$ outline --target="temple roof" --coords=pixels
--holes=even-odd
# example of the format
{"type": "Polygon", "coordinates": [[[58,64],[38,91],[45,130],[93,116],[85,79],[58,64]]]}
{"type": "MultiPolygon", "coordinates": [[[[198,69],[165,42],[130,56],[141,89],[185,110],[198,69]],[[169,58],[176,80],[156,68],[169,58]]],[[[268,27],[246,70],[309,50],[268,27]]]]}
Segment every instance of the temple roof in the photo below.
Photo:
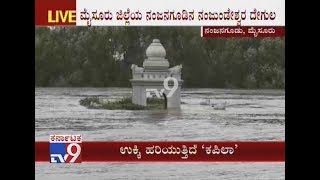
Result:
{"type": "Polygon", "coordinates": [[[156,57],[157,58],[165,58],[166,55],[166,51],[162,45],[159,39],[153,39],[152,43],[149,46],[146,51],[146,55],[147,57],[152,59],[152,58],[156,57]]]}
{"type": "Polygon", "coordinates": [[[166,51],[161,43],[159,39],[154,39],[147,49],[146,52],[147,59],[145,59],[143,63],[143,67],[145,68],[145,71],[154,70],[168,70],[169,64],[168,60],[166,58],[165,60],[166,52],[166,51]]]}

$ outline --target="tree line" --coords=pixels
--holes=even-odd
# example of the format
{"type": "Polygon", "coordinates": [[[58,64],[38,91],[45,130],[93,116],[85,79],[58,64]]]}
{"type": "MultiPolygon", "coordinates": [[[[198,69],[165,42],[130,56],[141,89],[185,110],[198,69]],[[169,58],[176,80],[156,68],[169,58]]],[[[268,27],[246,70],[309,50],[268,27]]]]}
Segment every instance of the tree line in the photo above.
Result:
{"type": "Polygon", "coordinates": [[[131,69],[131,64],[137,64],[141,66],[146,57],[145,51],[154,38],[159,38],[167,52],[167,58],[171,66],[183,64],[182,77],[184,81],[183,87],[231,88],[285,88],[285,38],[214,38],[208,39],[200,37],[200,27],[85,27],[36,27],[35,32],[35,83],[37,87],[46,87],[50,86],[59,87],[130,87],[131,69]]]}

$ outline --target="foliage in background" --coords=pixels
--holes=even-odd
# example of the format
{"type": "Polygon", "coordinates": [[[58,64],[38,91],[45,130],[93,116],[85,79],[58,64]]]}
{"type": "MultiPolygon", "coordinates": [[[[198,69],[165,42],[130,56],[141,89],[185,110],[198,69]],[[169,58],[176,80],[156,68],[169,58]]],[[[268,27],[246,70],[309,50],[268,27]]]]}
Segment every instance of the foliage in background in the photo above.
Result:
{"type": "Polygon", "coordinates": [[[54,28],[36,27],[35,38],[35,78],[36,86],[45,87],[49,86],[70,87],[130,87],[131,69],[131,64],[137,64],[141,66],[145,57],[145,50],[154,38],[159,38],[167,52],[167,58],[172,66],[179,64],[183,64],[182,75],[184,82],[183,87],[241,88],[285,88],[285,40],[280,38],[227,38],[207,39],[200,37],[200,27],[194,27],[81,27],[60,27],[54,28]]]}

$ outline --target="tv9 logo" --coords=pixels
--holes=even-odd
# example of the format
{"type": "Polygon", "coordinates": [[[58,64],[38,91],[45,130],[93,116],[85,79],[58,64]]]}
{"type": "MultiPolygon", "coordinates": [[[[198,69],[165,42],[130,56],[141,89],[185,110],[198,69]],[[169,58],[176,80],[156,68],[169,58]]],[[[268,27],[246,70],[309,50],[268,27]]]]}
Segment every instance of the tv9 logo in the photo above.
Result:
{"type": "Polygon", "coordinates": [[[50,163],[80,163],[82,162],[81,153],[82,136],[80,135],[50,135],[50,163]]]}
{"type": "Polygon", "coordinates": [[[160,91],[156,90],[158,89],[153,89],[147,88],[146,91],[146,97],[154,97],[152,96],[152,92],[154,93],[156,97],[160,99],[162,95],[165,91],[165,90],[169,91],[167,95],[168,98],[170,98],[178,88],[178,85],[179,83],[177,79],[173,77],[167,77],[163,82],[163,87],[165,88],[160,89],[160,91]],[[173,86],[171,87],[169,87],[169,81],[173,81],[173,86]]]}

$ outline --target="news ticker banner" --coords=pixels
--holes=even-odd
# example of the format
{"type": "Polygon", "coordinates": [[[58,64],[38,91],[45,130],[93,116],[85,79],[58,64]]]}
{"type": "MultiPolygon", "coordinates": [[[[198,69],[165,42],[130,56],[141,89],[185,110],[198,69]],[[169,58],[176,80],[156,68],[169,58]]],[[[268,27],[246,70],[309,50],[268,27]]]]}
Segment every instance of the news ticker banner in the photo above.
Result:
{"type": "Polygon", "coordinates": [[[226,142],[218,141],[216,142],[204,141],[122,141],[124,142],[114,141],[105,142],[99,141],[82,141],[81,135],[51,135],[48,142],[43,141],[39,142],[35,142],[35,162],[60,163],[74,163],[97,162],[284,162],[285,158],[285,143],[280,141],[278,142],[272,142],[268,141],[264,142],[226,142]]]}
{"type": "Polygon", "coordinates": [[[37,26],[134,26],[197,26],[201,27],[201,37],[284,37],[285,21],[285,0],[258,0],[256,1],[248,0],[150,0],[52,0],[35,0],[35,21],[37,26]]]}

